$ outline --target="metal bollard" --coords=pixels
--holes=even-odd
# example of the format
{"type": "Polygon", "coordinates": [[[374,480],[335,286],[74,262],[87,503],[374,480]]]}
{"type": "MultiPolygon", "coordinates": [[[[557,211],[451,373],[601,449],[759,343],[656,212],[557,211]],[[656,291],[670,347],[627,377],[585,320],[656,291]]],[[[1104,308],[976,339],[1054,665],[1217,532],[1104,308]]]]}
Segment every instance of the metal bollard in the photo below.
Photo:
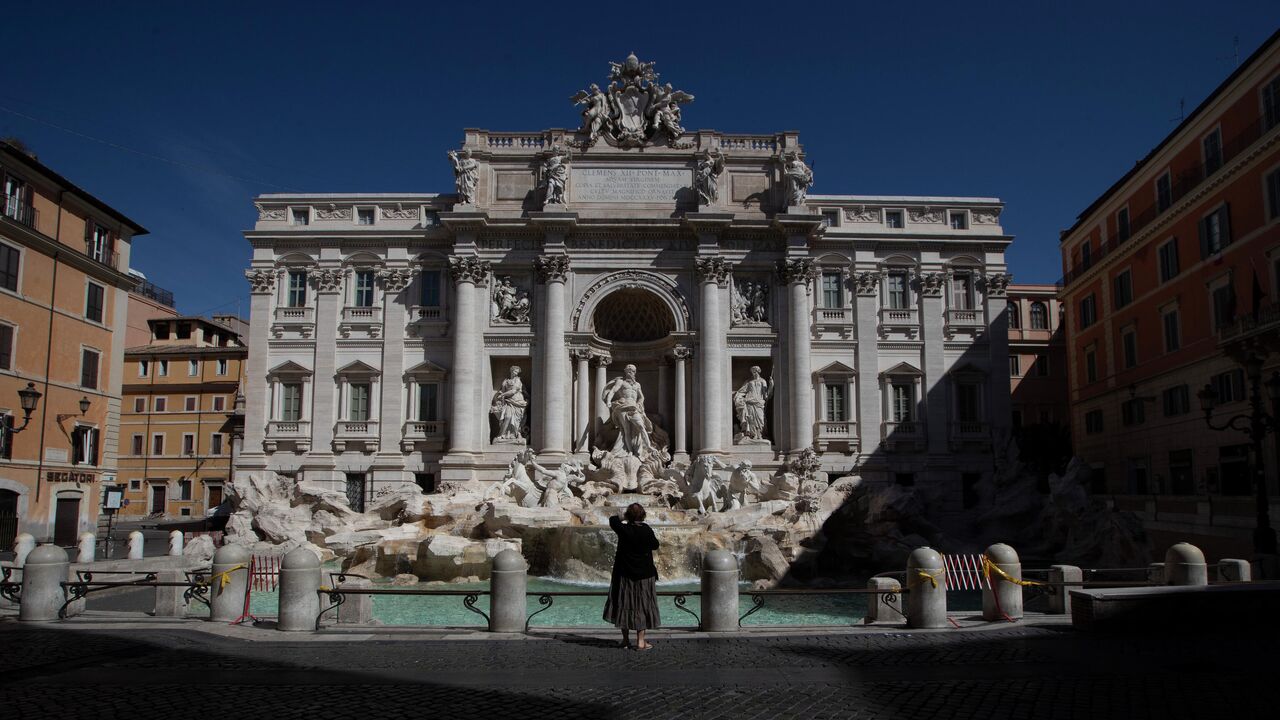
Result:
{"type": "Polygon", "coordinates": [[[728,632],[738,630],[739,590],[739,569],[734,555],[724,550],[713,550],[706,553],[703,558],[700,601],[701,616],[700,629],[705,632],[728,632]]]}
{"type": "Polygon", "coordinates": [[[13,549],[15,556],[14,564],[19,567],[23,566],[27,557],[31,551],[35,549],[36,545],[34,537],[28,533],[22,533],[17,535],[14,542],[13,549]]]}
{"type": "Polygon", "coordinates": [[[93,563],[96,556],[96,538],[93,532],[84,532],[79,536],[77,563],[93,563]]]}
{"type": "Polygon", "coordinates": [[[226,545],[216,551],[212,561],[212,574],[210,580],[211,614],[210,619],[214,621],[232,622],[239,618],[243,612],[248,583],[250,554],[244,547],[237,545],[226,545]]]}
{"type": "MultiPolygon", "coordinates": [[[[177,586],[161,586],[155,588],[155,599],[154,616],[159,617],[185,617],[187,603],[184,595],[185,589],[177,586]]],[[[181,571],[175,570],[161,570],[156,573],[158,582],[181,582],[185,577],[181,571]]]]}
{"type": "Polygon", "coordinates": [[[1218,564],[1219,580],[1223,582],[1251,582],[1252,574],[1252,569],[1248,560],[1240,559],[1231,559],[1225,558],[1220,560],[1218,564]]]}
{"type": "Polygon", "coordinates": [[[45,622],[57,620],[59,611],[66,598],[61,583],[68,580],[70,564],[67,553],[60,547],[47,543],[38,546],[28,554],[23,571],[22,592],[19,616],[20,621],[45,622]]]}
{"type": "Polygon", "coordinates": [[[490,585],[490,606],[489,631],[494,632],[513,633],[525,631],[526,615],[527,564],[521,553],[510,548],[499,553],[492,562],[490,585]]]}
{"type": "Polygon", "coordinates": [[[1070,614],[1071,610],[1070,592],[1072,588],[1079,588],[1079,585],[1064,586],[1060,583],[1080,583],[1083,579],[1083,572],[1081,568],[1068,565],[1052,565],[1049,569],[1048,578],[1051,585],[1051,593],[1048,598],[1048,614],[1070,614]]]}
{"type": "Polygon", "coordinates": [[[928,547],[922,547],[915,550],[909,555],[907,563],[907,626],[913,628],[938,628],[945,627],[947,623],[947,611],[946,602],[947,582],[943,560],[938,552],[928,547]]]}
{"type": "MultiPolygon", "coordinates": [[[[337,609],[337,622],[341,624],[362,625],[367,626],[373,624],[372,601],[372,596],[363,594],[346,595],[343,602],[337,609]]],[[[341,587],[358,588],[368,588],[372,586],[372,581],[361,578],[353,578],[342,584],[341,587]]]]}
{"type": "Polygon", "coordinates": [[[309,548],[300,546],[286,554],[281,562],[279,573],[278,616],[277,630],[291,632],[314,631],[316,618],[320,609],[318,592],[321,584],[321,570],[319,558],[309,548]]]}
{"type": "Polygon", "coordinates": [[[182,556],[184,547],[184,536],[182,531],[178,530],[172,530],[169,535],[169,541],[168,556],[182,556]]]}
{"type": "Polygon", "coordinates": [[[869,599],[867,614],[864,620],[864,624],[900,624],[903,620],[901,586],[900,582],[896,579],[884,577],[873,577],[868,580],[867,588],[877,592],[869,599]],[[886,599],[886,595],[892,595],[891,599],[886,599]]]}
{"type": "Polygon", "coordinates": [[[1018,554],[1011,546],[1001,543],[996,543],[987,548],[983,556],[993,565],[989,572],[989,586],[982,589],[983,609],[982,615],[984,620],[993,621],[1005,619],[1016,620],[1023,617],[1023,593],[1022,586],[1014,581],[1021,580],[1021,566],[1018,554]]]}
{"type": "Polygon", "coordinates": [[[144,555],[144,537],[142,532],[138,531],[131,531],[128,537],[128,559],[133,560],[143,559],[144,555]]]}
{"type": "Polygon", "coordinates": [[[1208,569],[1202,551],[1195,546],[1184,542],[1179,542],[1170,547],[1166,552],[1164,566],[1165,584],[1179,586],[1202,586],[1208,584],[1208,569]]]}

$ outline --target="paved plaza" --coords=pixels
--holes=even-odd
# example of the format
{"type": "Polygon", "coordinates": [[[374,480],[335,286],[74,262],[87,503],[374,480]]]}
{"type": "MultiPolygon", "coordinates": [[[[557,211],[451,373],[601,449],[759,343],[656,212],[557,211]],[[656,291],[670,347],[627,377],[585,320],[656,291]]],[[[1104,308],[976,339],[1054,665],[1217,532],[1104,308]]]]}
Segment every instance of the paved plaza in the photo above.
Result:
{"type": "Polygon", "coordinates": [[[285,636],[262,628],[225,629],[190,623],[67,623],[40,627],[0,621],[0,693],[7,718],[173,718],[181,716],[303,718],[809,718],[1159,718],[1270,717],[1274,710],[1273,665],[1263,659],[1274,641],[1250,635],[1104,636],[1079,633],[1066,626],[1020,626],[918,633],[855,631],[812,635],[658,636],[652,652],[625,651],[612,646],[612,635],[540,632],[535,637],[454,639],[446,630],[285,636]]]}

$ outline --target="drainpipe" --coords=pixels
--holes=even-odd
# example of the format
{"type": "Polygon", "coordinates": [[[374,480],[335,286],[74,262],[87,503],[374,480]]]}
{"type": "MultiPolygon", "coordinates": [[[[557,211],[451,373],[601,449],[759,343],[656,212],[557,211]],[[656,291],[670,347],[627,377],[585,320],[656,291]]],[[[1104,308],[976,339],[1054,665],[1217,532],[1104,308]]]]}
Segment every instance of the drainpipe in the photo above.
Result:
{"type": "MultiPolygon", "coordinates": [[[[60,251],[55,251],[53,257],[53,267],[50,300],[45,372],[43,385],[45,402],[41,412],[41,422],[38,449],[35,502],[38,504],[42,494],[42,481],[45,433],[47,422],[47,412],[51,400],[49,394],[49,375],[51,367],[54,308],[56,298],[57,276],[60,251]]],[[[60,228],[65,190],[59,190],[55,227],[54,242],[60,242],[60,228]]],[[[48,535],[45,539],[52,540],[52,535],[48,535]]]]}

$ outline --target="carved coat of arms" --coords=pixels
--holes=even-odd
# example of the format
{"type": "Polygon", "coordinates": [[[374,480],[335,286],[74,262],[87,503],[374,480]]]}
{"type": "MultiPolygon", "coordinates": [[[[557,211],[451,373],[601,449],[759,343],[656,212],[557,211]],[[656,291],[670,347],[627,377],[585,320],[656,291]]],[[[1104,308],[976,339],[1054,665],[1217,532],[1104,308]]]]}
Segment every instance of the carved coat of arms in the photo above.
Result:
{"type": "Polygon", "coordinates": [[[612,145],[623,148],[641,147],[661,141],[672,147],[678,147],[683,131],[680,105],[693,101],[694,95],[673,88],[670,84],[660,84],[652,62],[640,62],[633,52],[621,63],[611,63],[610,83],[605,91],[594,84],[571,98],[575,104],[583,105],[583,123],[578,133],[581,138],[574,143],[581,148],[589,147],[602,138],[612,145]]]}

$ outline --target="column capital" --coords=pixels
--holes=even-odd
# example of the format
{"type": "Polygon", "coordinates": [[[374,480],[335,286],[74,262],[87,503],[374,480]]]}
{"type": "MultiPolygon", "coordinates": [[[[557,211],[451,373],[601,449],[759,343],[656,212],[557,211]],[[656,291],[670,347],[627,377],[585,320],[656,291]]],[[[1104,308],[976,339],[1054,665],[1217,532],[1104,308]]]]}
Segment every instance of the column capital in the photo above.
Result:
{"type": "Polygon", "coordinates": [[[245,271],[245,276],[251,287],[251,294],[260,294],[264,293],[268,294],[274,292],[276,277],[276,271],[273,269],[249,269],[245,271]]]}
{"type": "Polygon", "coordinates": [[[695,258],[695,274],[699,283],[713,283],[720,286],[726,286],[732,269],[732,264],[728,262],[721,256],[715,255],[695,258]]]}
{"type": "Polygon", "coordinates": [[[692,347],[683,345],[677,345],[671,349],[671,356],[677,360],[690,360],[693,356],[693,351],[692,347]]]}
{"type": "Polygon", "coordinates": [[[859,296],[876,296],[881,278],[881,272],[864,271],[854,274],[855,292],[859,296]]]}
{"type": "Polygon", "coordinates": [[[985,276],[984,281],[986,293],[989,297],[1005,297],[1007,292],[1007,287],[1012,281],[1012,275],[1007,273],[996,273],[985,276]]]}
{"type": "Polygon", "coordinates": [[[569,256],[562,254],[540,256],[534,260],[535,269],[539,283],[566,282],[570,265],[569,256]]]}
{"type": "Polygon", "coordinates": [[[389,268],[379,271],[376,278],[381,282],[384,289],[389,292],[400,292],[410,285],[419,271],[415,268],[389,268]]]}
{"type": "Polygon", "coordinates": [[[779,274],[784,283],[790,284],[795,283],[806,283],[816,277],[817,271],[816,267],[812,260],[807,258],[796,258],[778,262],[778,270],[779,274]]]}
{"type": "Polygon", "coordinates": [[[342,286],[344,279],[344,275],[340,268],[324,268],[310,271],[308,274],[308,280],[318,293],[336,293],[341,291],[342,286]]]}
{"type": "Polygon", "coordinates": [[[469,283],[478,286],[486,282],[491,270],[490,262],[481,260],[477,257],[456,257],[449,257],[449,272],[454,284],[469,283]]]}
{"type": "Polygon", "coordinates": [[[612,362],[612,358],[609,354],[600,352],[594,352],[592,355],[593,364],[597,367],[608,367],[612,362]]]}
{"type": "Polygon", "coordinates": [[[943,292],[946,279],[946,274],[941,272],[930,272],[919,274],[920,286],[920,293],[922,296],[935,297],[940,297],[943,292]]]}
{"type": "Polygon", "coordinates": [[[589,348],[571,348],[569,352],[570,356],[576,360],[581,361],[588,361],[595,355],[589,348]]]}

